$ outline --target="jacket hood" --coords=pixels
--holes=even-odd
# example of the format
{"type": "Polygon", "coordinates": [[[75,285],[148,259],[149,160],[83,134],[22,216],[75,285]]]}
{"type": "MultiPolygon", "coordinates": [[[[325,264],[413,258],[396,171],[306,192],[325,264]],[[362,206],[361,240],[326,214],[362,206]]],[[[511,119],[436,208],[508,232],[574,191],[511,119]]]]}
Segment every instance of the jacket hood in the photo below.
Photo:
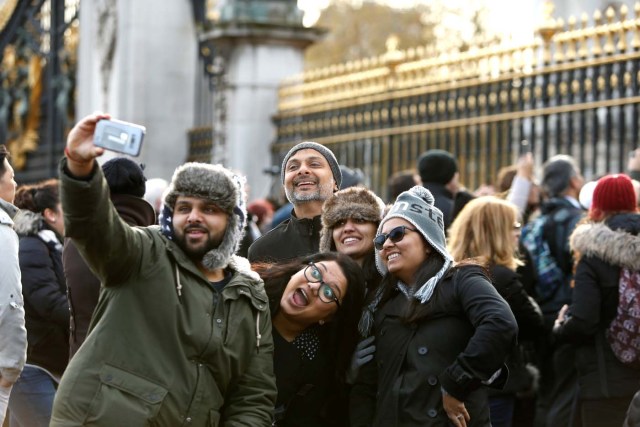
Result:
{"type": "Polygon", "coordinates": [[[154,225],[157,221],[156,213],[151,205],[143,199],[135,196],[124,194],[111,194],[111,199],[119,215],[127,224],[135,226],[145,226],[154,225]]]}
{"type": "Polygon", "coordinates": [[[624,215],[616,215],[605,222],[593,223],[587,223],[577,226],[571,236],[570,241],[571,248],[582,255],[597,257],[610,264],[628,268],[635,271],[640,269],[640,238],[637,234],[640,229],[640,214],[626,214],[624,215]]]}
{"type": "Polygon", "coordinates": [[[19,209],[12,204],[0,198],[0,224],[13,225],[13,220],[19,209]]]}
{"type": "Polygon", "coordinates": [[[44,220],[41,214],[32,212],[28,210],[19,210],[19,211],[14,218],[14,229],[19,236],[33,236],[37,234],[43,227],[44,220]]]}

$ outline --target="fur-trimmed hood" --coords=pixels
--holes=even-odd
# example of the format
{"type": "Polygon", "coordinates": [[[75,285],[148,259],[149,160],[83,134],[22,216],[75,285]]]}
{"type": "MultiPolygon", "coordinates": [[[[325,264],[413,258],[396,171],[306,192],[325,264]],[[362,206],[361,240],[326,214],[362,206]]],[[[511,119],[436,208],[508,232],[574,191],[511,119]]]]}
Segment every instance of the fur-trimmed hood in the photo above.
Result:
{"type": "Polygon", "coordinates": [[[22,209],[24,210],[19,210],[14,219],[14,229],[18,235],[22,237],[27,236],[32,236],[37,235],[39,231],[43,229],[44,221],[42,214],[22,209]]]}
{"type": "Polygon", "coordinates": [[[169,239],[173,240],[172,216],[176,201],[179,196],[191,196],[213,201],[218,207],[229,214],[229,221],[222,241],[218,247],[207,252],[202,259],[203,266],[210,270],[227,267],[233,254],[237,251],[243,236],[246,222],[246,195],[244,189],[245,179],[220,165],[215,165],[200,163],[186,163],[176,169],[169,187],[165,193],[164,204],[159,219],[163,232],[169,239]]]}
{"type": "Polygon", "coordinates": [[[640,215],[636,214],[615,215],[605,222],[582,224],[576,227],[570,238],[571,249],[582,256],[595,256],[610,264],[628,268],[632,270],[640,270],[640,237],[638,233],[640,229],[640,215]]]}
{"type": "Polygon", "coordinates": [[[320,232],[320,252],[328,252],[335,249],[332,236],[333,229],[339,221],[349,219],[358,219],[372,222],[378,225],[382,219],[385,206],[384,202],[376,195],[371,191],[363,187],[349,187],[335,193],[329,198],[324,203],[321,216],[322,228],[320,232]]]}

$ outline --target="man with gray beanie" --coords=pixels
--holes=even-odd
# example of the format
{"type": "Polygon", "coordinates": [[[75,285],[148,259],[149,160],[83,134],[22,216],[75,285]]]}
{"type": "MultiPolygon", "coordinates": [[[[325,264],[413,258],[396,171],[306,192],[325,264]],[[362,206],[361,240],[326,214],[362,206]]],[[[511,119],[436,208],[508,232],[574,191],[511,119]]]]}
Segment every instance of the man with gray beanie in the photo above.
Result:
{"type": "Polygon", "coordinates": [[[332,151],[320,144],[313,142],[302,142],[291,148],[284,158],[281,169],[281,178],[287,198],[294,205],[291,218],[281,223],[275,228],[259,238],[249,248],[248,257],[250,262],[277,262],[318,252],[319,248],[320,232],[322,226],[320,217],[324,201],[340,188],[342,177],[339,165],[332,151]]]}
{"type": "Polygon", "coordinates": [[[230,426],[270,426],[277,391],[273,371],[273,344],[267,298],[262,281],[250,269],[246,259],[233,256],[241,238],[246,216],[243,179],[218,164],[187,163],[177,168],[166,193],[159,226],[131,227],[119,217],[110,200],[104,176],[95,159],[104,152],[92,142],[97,121],[110,118],[102,113],[83,118],[71,131],[60,167],[61,199],[65,212],[66,233],[74,242],[92,270],[101,281],[102,289],[87,338],[67,367],[55,397],[51,426],[85,425],[230,426]]]}

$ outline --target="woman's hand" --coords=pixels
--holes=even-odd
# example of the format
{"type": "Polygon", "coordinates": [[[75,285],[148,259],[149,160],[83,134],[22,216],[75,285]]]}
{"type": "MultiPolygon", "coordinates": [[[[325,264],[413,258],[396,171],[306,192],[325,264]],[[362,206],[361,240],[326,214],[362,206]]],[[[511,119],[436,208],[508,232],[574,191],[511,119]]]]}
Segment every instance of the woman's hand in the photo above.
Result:
{"type": "Polygon", "coordinates": [[[96,113],[85,117],[78,122],[71,130],[68,136],[65,150],[65,154],[68,160],[67,167],[72,174],[79,177],[88,175],[92,171],[94,159],[103,154],[104,149],[97,147],[92,143],[97,122],[103,119],[111,119],[109,114],[96,113]]]}
{"type": "Polygon", "coordinates": [[[450,395],[444,390],[442,390],[442,394],[443,406],[447,415],[453,424],[454,426],[465,427],[470,420],[470,416],[463,402],[460,401],[450,395]]]}

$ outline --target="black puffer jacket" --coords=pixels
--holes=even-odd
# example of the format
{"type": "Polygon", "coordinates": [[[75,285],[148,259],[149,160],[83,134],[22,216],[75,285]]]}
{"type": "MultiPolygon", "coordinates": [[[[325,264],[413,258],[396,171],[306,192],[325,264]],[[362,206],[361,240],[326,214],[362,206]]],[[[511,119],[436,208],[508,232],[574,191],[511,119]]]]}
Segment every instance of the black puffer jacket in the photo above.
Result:
{"type": "Polygon", "coordinates": [[[286,260],[315,253],[319,251],[321,223],[319,215],[311,219],[304,218],[299,220],[292,211],[291,218],[283,222],[276,227],[253,242],[248,251],[248,258],[251,263],[258,262],[277,262],[286,260]]]}
{"type": "Polygon", "coordinates": [[[519,343],[511,352],[506,362],[509,372],[509,376],[505,387],[501,390],[489,390],[489,395],[511,394],[532,389],[534,379],[531,373],[527,368],[520,345],[523,341],[532,340],[544,332],[544,326],[542,313],[536,302],[526,292],[516,272],[504,266],[495,265],[490,268],[490,274],[493,284],[498,292],[507,302],[512,311],[517,322],[519,331],[518,338],[519,343]]]}
{"type": "Polygon", "coordinates": [[[66,295],[66,284],[61,257],[62,246],[57,235],[45,225],[41,215],[23,210],[15,217],[15,229],[19,236],[19,257],[25,306],[25,320],[28,340],[27,363],[39,366],[46,369],[55,375],[62,375],[69,358],[68,340],[69,322],[69,308],[66,295]]]}
{"type": "MultiPolygon", "coordinates": [[[[499,370],[516,341],[517,324],[506,302],[499,295],[480,268],[468,266],[453,269],[438,284],[428,305],[428,310],[419,321],[408,324],[405,320],[407,301],[403,293],[397,292],[375,312],[376,352],[374,362],[363,366],[351,393],[350,419],[352,427],[368,426],[385,427],[443,426],[450,425],[442,404],[442,388],[464,403],[471,417],[468,426],[490,426],[490,420],[486,393],[480,382],[488,380],[499,370]]],[[[495,382],[503,384],[507,373],[503,370],[503,375],[495,382]]]]}
{"type": "Polygon", "coordinates": [[[562,341],[575,343],[578,347],[576,354],[576,364],[579,376],[580,394],[581,399],[599,399],[611,397],[631,397],[638,389],[640,382],[640,371],[629,368],[618,361],[605,337],[605,332],[616,314],[618,303],[618,287],[621,266],[640,271],[640,214],[620,214],[610,218],[604,223],[588,223],[579,225],[571,236],[571,246],[580,256],[576,268],[573,301],[569,309],[569,318],[554,331],[557,338],[562,341]]]}

